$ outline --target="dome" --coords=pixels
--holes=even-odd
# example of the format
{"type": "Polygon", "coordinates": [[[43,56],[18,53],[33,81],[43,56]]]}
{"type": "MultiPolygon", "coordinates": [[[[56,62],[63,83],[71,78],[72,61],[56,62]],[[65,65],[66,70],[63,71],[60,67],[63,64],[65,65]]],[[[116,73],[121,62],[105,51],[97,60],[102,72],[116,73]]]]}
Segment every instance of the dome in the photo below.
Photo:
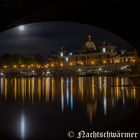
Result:
{"type": "Polygon", "coordinates": [[[96,50],[96,47],[94,43],[91,39],[91,36],[89,34],[88,39],[88,40],[85,44],[86,48],[88,49],[92,49],[96,50]]]}

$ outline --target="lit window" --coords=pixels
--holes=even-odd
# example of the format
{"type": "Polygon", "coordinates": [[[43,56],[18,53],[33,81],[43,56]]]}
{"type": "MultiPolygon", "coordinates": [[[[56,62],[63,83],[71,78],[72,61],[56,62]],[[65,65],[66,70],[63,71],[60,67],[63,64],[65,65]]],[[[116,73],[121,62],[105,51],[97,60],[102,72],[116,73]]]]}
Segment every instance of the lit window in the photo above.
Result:
{"type": "Polygon", "coordinates": [[[17,68],[17,65],[13,65],[13,68],[17,68]]]}
{"type": "Polygon", "coordinates": [[[51,64],[51,67],[54,67],[54,64],[51,64]]]}
{"type": "Polygon", "coordinates": [[[5,65],[4,67],[3,65],[3,68],[7,68],[9,67],[5,65]]]}
{"type": "Polygon", "coordinates": [[[23,64],[20,65],[22,68],[26,66],[23,64]]]}
{"type": "Polygon", "coordinates": [[[131,59],[133,60],[131,61],[135,63],[137,61],[135,59],[131,59]]]}
{"type": "Polygon", "coordinates": [[[47,74],[50,74],[50,71],[47,71],[47,74]]]}
{"type": "Polygon", "coordinates": [[[103,53],[106,53],[106,48],[104,48],[102,49],[103,53]]]}
{"type": "Polygon", "coordinates": [[[63,63],[60,63],[61,68],[63,65],[63,63]]]}
{"type": "Polygon", "coordinates": [[[69,59],[67,58],[69,57],[66,57],[66,61],[67,63],[69,59]]]}
{"type": "Polygon", "coordinates": [[[46,63],[45,68],[48,68],[48,64],[47,65],[46,63]]]}
{"type": "Polygon", "coordinates": [[[126,58],[125,61],[128,62],[128,58],[126,58]]]}
{"type": "Polygon", "coordinates": [[[78,70],[80,73],[82,71],[80,67],[78,70]]]}
{"type": "Polygon", "coordinates": [[[106,60],[104,60],[103,62],[105,65],[106,61],[106,60]]]}
{"type": "Polygon", "coordinates": [[[62,58],[64,56],[63,52],[61,52],[60,55],[62,58]]]}

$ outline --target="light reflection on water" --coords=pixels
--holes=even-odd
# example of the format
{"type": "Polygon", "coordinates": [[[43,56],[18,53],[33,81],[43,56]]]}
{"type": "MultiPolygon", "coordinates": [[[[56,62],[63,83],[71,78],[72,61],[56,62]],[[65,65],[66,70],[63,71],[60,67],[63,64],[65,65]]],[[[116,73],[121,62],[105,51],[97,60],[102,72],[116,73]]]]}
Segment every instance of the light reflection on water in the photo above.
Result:
{"type": "MultiPolygon", "coordinates": [[[[40,130],[38,134],[43,133],[43,135],[46,134],[46,139],[50,133],[43,132],[43,130],[50,129],[52,126],[53,132],[56,128],[56,132],[59,129],[65,120],[70,119],[66,122],[69,128],[73,121],[75,123],[80,121],[83,123],[88,124],[93,127],[98,128],[98,125],[102,127],[106,122],[106,118],[111,115],[111,119],[108,119],[107,123],[111,123],[114,118],[116,119],[116,114],[120,113],[121,111],[126,112],[132,107],[136,107],[139,102],[140,97],[139,93],[140,89],[132,80],[127,77],[100,77],[62,77],[58,78],[50,77],[42,77],[34,78],[36,77],[24,78],[0,78],[0,103],[4,103],[0,111],[5,114],[9,113],[12,118],[19,118],[18,125],[18,132],[22,140],[27,138],[27,129],[29,134],[29,126],[35,125],[30,130],[38,132],[38,126],[40,130]],[[37,118],[38,123],[36,127],[36,118],[39,116],[45,116],[40,114],[40,110],[46,113],[46,117],[51,116],[49,119],[45,118],[42,125],[38,125],[43,121],[38,119],[37,118]],[[7,109],[7,103],[11,103],[12,112],[15,112],[15,114],[11,114],[11,109],[7,109]],[[14,115],[20,113],[20,117],[13,117],[14,115]],[[53,116],[56,116],[56,119],[53,119],[53,116]],[[24,110],[24,112],[21,113],[21,110],[24,110]],[[31,108],[35,106],[37,108],[31,108]],[[17,110],[17,105],[19,106],[17,110]],[[29,120],[27,124],[27,119],[29,120]],[[57,121],[59,119],[62,121],[57,121]],[[45,125],[42,127],[43,123],[45,125]],[[63,114],[63,116],[60,115],[63,114]]],[[[78,124],[76,127],[82,129],[80,124],[78,124]]],[[[7,120],[3,117],[2,117],[6,124],[7,120]]],[[[0,130],[3,129],[3,124],[0,128],[0,130]]]]}
{"type": "Polygon", "coordinates": [[[55,78],[51,77],[41,78],[33,78],[35,77],[27,78],[0,78],[0,100],[11,101],[20,101],[24,103],[29,103],[34,104],[37,102],[52,102],[52,103],[59,100],[61,105],[61,111],[64,112],[65,108],[69,108],[71,111],[73,110],[75,101],[78,102],[76,101],[83,103],[83,105],[86,105],[86,111],[90,120],[92,123],[93,117],[98,109],[98,105],[99,101],[103,109],[104,113],[105,117],[106,116],[108,112],[112,110],[116,106],[118,102],[124,105],[127,103],[125,102],[131,101],[131,103],[135,103],[138,99],[139,101],[139,97],[137,94],[137,90],[136,86],[134,86],[132,81],[129,78],[125,77],[103,77],[99,76],[101,77],[80,77],[76,78],[68,77],[55,78]]]}

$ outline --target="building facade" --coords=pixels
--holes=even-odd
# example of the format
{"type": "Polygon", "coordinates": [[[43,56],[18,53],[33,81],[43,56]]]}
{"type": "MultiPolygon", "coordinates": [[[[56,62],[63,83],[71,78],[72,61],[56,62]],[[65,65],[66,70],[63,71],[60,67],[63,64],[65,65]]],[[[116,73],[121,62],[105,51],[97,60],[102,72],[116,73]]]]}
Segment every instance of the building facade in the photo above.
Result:
{"type": "Polygon", "coordinates": [[[49,58],[48,59],[47,69],[53,74],[60,75],[67,74],[71,75],[75,74],[79,75],[96,74],[110,74],[119,73],[130,72],[132,67],[134,67],[136,63],[137,59],[137,53],[135,49],[130,50],[132,51],[124,50],[118,50],[118,46],[116,46],[112,44],[107,42],[103,42],[103,45],[98,48],[96,47],[94,42],[92,40],[90,35],[89,34],[88,38],[83,47],[78,50],[77,50],[74,52],[68,52],[66,51],[62,48],[56,53],[51,54],[49,58]]]}

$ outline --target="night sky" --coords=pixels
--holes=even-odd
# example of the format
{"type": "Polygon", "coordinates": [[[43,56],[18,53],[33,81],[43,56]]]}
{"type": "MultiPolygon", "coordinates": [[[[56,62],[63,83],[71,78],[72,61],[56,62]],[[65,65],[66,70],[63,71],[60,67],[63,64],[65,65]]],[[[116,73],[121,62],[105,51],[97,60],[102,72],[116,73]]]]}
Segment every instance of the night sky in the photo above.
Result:
{"type": "Polygon", "coordinates": [[[65,22],[42,22],[40,23],[27,24],[23,26],[26,28],[22,31],[20,31],[18,27],[13,28],[3,32],[0,35],[0,55],[4,53],[20,54],[24,55],[25,54],[40,54],[47,58],[48,55],[52,49],[57,51],[62,45],[65,49],[69,50],[73,50],[82,48],[82,47],[86,41],[89,34],[91,34],[95,44],[97,48],[99,48],[104,40],[111,42],[116,45],[120,46],[120,48],[123,48],[130,49],[131,47],[127,42],[110,32],[96,27],[77,23],[65,22]]]}

